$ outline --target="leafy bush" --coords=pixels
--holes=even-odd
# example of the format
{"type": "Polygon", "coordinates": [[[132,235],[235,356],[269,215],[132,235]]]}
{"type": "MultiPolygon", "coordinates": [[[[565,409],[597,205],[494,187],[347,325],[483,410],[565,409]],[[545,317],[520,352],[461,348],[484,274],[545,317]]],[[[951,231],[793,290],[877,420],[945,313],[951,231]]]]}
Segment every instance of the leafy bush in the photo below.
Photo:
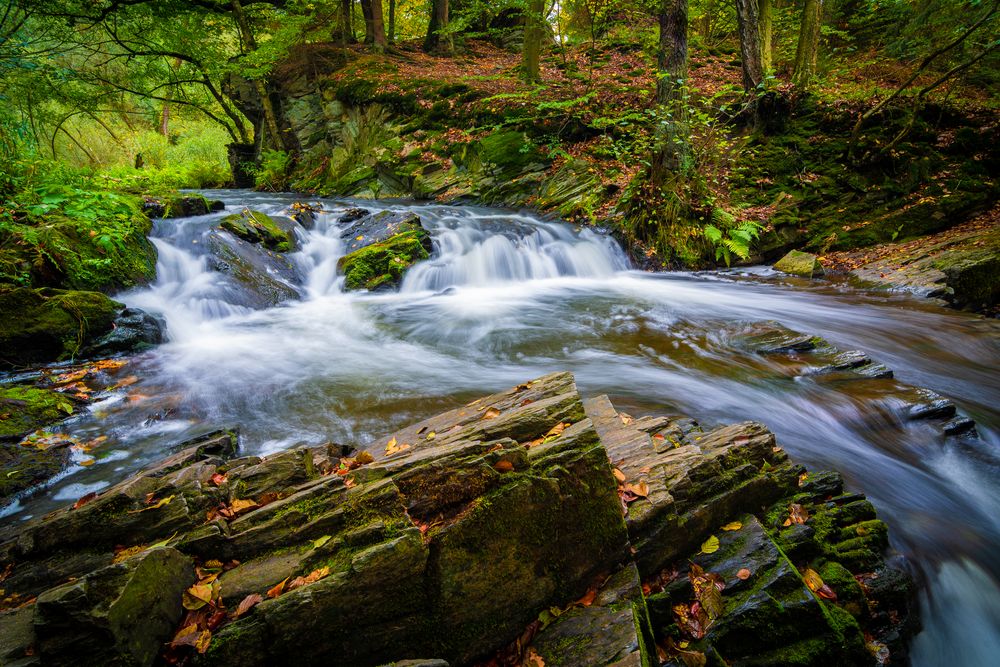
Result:
{"type": "Polygon", "coordinates": [[[738,224],[732,215],[722,209],[716,208],[712,214],[712,224],[707,225],[702,232],[715,248],[715,257],[716,261],[724,260],[727,267],[731,265],[732,257],[736,256],[741,260],[747,260],[750,256],[750,249],[754,241],[759,237],[762,227],[759,223],[752,221],[745,221],[738,224]]]}
{"type": "Polygon", "coordinates": [[[267,149],[262,152],[260,163],[255,170],[255,185],[257,189],[275,192],[286,191],[289,186],[289,177],[293,160],[291,155],[287,152],[267,149]]]}

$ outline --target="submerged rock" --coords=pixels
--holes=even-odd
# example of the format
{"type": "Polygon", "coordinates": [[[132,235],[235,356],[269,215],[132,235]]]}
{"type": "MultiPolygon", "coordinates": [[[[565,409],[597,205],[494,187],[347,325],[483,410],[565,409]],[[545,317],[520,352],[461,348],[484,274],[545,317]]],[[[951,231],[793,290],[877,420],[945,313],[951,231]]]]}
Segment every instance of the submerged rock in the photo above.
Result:
{"type": "Polygon", "coordinates": [[[428,258],[433,247],[430,237],[421,225],[419,217],[412,213],[384,211],[356,219],[342,233],[348,252],[338,263],[338,268],[345,276],[345,287],[350,290],[366,289],[371,291],[394,287],[400,282],[407,269],[417,262],[428,258]]]}
{"type": "Polygon", "coordinates": [[[657,662],[657,643],[675,663],[687,652],[737,664],[791,664],[781,656],[797,656],[795,664],[875,664],[864,643],[912,630],[910,579],[885,565],[886,529],[860,494],[845,494],[836,474],[809,474],[791,462],[764,427],[750,422],[704,432],[689,418],[632,418],[617,412],[605,396],[582,402],[570,373],[555,373],[478,400],[378,439],[351,457],[335,445],[294,449],[271,456],[235,458],[235,434],[221,431],[184,444],[177,454],[104,492],[45,518],[0,531],[0,569],[10,566],[4,586],[11,600],[39,600],[1,619],[0,656],[19,655],[33,645],[43,665],[82,662],[148,664],[171,638],[199,664],[462,665],[501,655],[537,656],[547,665],[645,665],[657,662]],[[194,592],[211,600],[182,619],[181,598],[198,576],[205,584],[194,592]],[[853,577],[883,577],[885,588],[859,586],[853,577]],[[716,592],[699,603],[707,580],[716,592]]]}
{"type": "Polygon", "coordinates": [[[774,268],[785,273],[806,277],[812,277],[819,276],[824,274],[824,269],[818,258],[814,255],[796,250],[792,250],[774,264],[774,268]]]}
{"type": "Polygon", "coordinates": [[[68,398],[54,391],[24,386],[10,386],[0,388],[0,506],[17,493],[50,478],[61,470],[70,455],[66,446],[37,447],[17,444],[20,438],[40,428],[60,421],[74,412],[75,406],[68,398]]]}
{"type": "Polygon", "coordinates": [[[163,343],[166,323],[163,318],[136,308],[125,308],[115,318],[112,330],[86,346],[83,351],[85,355],[91,357],[103,357],[125,352],[138,352],[163,343]]]}

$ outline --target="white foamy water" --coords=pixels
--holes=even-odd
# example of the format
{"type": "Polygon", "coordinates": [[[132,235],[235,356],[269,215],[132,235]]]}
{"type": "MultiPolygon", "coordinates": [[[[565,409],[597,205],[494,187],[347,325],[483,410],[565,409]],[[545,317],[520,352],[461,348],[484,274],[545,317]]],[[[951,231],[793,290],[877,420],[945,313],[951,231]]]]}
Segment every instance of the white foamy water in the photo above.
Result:
{"type": "MultiPolygon", "coordinates": [[[[756,275],[738,281],[727,275],[649,274],[631,271],[622,249],[607,235],[519,213],[469,207],[323,202],[327,209],[290,258],[301,277],[302,299],[255,312],[240,304],[238,286],[209,266],[204,237],[222,214],[157,224],[158,279],[152,286],[118,297],[166,318],[170,342],[132,362],[134,401],[110,401],[73,425],[79,437],[110,436],[105,448],[119,464],[84,467],[53,484],[48,496],[23,501],[10,516],[38,515],[87,489],[116,480],[159,458],[182,440],[214,427],[239,425],[246,453],[268,453],[304,443],[362,443],[415,420],[554,370],[573,370],[583,394],[608,393],[627,412],[687,413],[708,425],[754,418],[767,424],[794,458],[812,467],[841,469],[852,488],[868,493],[890,525],[893,542],[926,576],[924,631],[913,645],[914,665],[981,665],[996,653],[1000,631],[1000,524],[1000,465],[996,432],[1000,419],[1000,325],[902,297],[874,296],[814,283],[795,284],[756,275]],[[791,377],[781,359],[748,354],[732,343],[736,331],[747,322],[767,319],[827,338],[843,349],[863,349],[895,370],[898,378],[942,392],[979,421],[984,440],[973,446],[941,442],[926,429],[879,418],[878,400],[848,383],[838,385],[791,377]],[[336,266],[346,247],[335,219],[345,207],[357,205],[414,210],[434,237],[435,255],[409,270],[398,293],[345,293],[336,266]]],[[[277,214],[295,197],[220,190],[231,212],[246,206],[277,214]]]]}

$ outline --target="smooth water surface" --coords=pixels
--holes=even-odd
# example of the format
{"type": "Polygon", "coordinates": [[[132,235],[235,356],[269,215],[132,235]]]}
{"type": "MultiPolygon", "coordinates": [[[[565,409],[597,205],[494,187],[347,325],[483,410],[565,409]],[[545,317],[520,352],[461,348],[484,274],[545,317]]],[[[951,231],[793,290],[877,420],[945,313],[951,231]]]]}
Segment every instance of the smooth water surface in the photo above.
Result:
{"type": "MultiPolygon", "coordinates": [[[[155,234],[160,257],[156,284],[117,298],[166,317],[171,342],[134,360],[129,371],[140,380],[69,423],[76,437],[110,436],[92,467],[73,467],[43,494],[9,509],[6,522],[38,514],[120,479],[165,454],[184,439],[216,427],[239,425],[246,453],[266,454],[299,444],[363,443],[405,424],[555,370],[572,370],[584,395],[608,393],[620,408],[632,413],[684,413],[707,425],[752,419],[765,422],[795,459],[813,468],[832,467],[844,473],[851,488],[867,493],[890,525],[893,544],[928,581],[923,598],[925,629],[914,643],[914,665],[988,665],[1000,656],[1000,372],[1000,324],[901,296],[869,294],[828,283],[794,282],[766,271],[698,275],[634,273],[618,245],[607,236],[523,214],[481,208],[362,202],[366,208],[413,209],[434,236],[436,256],[410,270],[398,294],[344,293],[335,268],[345,243],[334,220],[349,203],[327,201],[314,230],[301,232],[302,250],[294,255],[303,300],[256,312],[235,304],[223,275],[208,271],[204,236],[221,215],[158,222],[155,234]],[[894,370],[898,380],[935,389],[980,423],[981,442],[943,442],[924,424],[898,424],[870,383],[822,384],[795,375],[787,359],[742,352],[733,340],[746,323],[773,319],[795,330],[823,336],[842,349],[862,349],[894,370]]],[[[297,198],[240,191],[208,192],[226,201],[229,213],[246,206],[277,214],[297,198]]]]}

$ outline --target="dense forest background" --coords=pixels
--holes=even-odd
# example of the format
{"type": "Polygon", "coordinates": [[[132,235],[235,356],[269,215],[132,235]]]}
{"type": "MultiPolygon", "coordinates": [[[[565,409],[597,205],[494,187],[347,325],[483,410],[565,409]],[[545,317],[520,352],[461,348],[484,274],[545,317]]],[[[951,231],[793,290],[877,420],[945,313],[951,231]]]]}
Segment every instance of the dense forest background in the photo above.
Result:
{"type": "Polygon", "coordinates": [[[995,152],[998,56],[998,2],[942,0],[734,0],[364,0],[14,1],[0,13],[0,191],[5,201],[0,217],[5,253],[0,270],[4,282],[39,283],[31,252],[49,255],[48,263],[67,264],[39,240],[40,221],[56,215],[78,221],[99,254],[122,251],[138,201],[128,195],[237,184],[323,194],[457,199],[552,210],[567,218],[610,225],[657,266],[691,266],[765,258],[799,245],[818,251],[861,246],[940,230],[990,207],[996,198],[995,152]]]}

